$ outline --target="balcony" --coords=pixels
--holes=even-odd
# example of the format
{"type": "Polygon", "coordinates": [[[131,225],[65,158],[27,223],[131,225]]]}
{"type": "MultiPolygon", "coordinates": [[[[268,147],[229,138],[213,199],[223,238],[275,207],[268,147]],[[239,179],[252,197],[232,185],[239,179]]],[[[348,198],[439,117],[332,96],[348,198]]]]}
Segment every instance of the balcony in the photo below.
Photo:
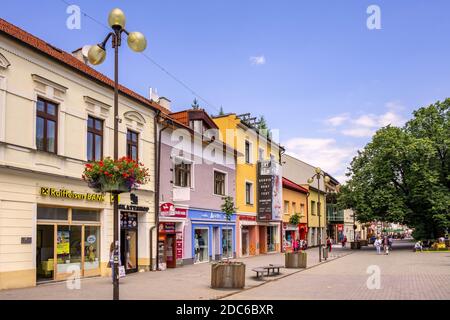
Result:
{"type": "Polygon", "coordinates": [[[343,223],[344,221],[344,211],[342,210],[338,210],[336,207],[336,205],[329,205],[328,203],[327,208],[327,221],[330,223],[343,223]]]}

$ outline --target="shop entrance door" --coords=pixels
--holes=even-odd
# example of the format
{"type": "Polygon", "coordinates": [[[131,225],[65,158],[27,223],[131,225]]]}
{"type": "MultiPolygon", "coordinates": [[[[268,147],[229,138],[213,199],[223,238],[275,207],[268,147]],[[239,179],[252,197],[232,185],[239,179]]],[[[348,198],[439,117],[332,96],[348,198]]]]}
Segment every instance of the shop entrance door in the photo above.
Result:
{"type": "Polygon", "coordinates": [[[176,268],[176,235],[174,234],[168,234],[166,235],[165,244],[165,253],[167,268],[176,268]]]}
{"type": "Polygon", "coordinates": [[[248,227],[243,227],[242,232],[242,256],[248,256],[249,254],[249,231],[248,227]]]}
{"type": "Polygon", "coordinates": [[[54,225],[37,225],[37,238],[36,245],[37,243],[36,258],[36,276],[37,282],[50,281],[54,279],[54,256],[55,252],[54,247],[54,236],[55,234],[54,225]]]}
{"type": "Polygon", "coordinates": [[[138,228],[137,213],[129,212],[121,212],[121,226],[120,243],[121,259],[121,263],[125,268],[126,273],[132,273],[138,271],[138,228]]]}

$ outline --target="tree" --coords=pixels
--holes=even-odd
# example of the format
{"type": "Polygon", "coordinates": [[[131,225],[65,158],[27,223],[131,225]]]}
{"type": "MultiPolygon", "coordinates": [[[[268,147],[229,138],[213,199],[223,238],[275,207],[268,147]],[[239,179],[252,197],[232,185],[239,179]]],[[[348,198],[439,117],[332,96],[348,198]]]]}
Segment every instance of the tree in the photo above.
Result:
{"type": "Polygon", "coordinates": [[[268,127],[267,123],[264,116],[260,116],[259,120],[258,121],[257,129],[259,130],[260,134],[268,138],[270,138],[270,131],[268,127]]]}
{"type": "Polygon", "coordinates": [[[223,108],[223,106],[221,106],[219,112],[219,116],[221,116],[225,115],[223,108]]]}
{"type": "Polygon", "coordinates": [[[450,225],[450,175],[449,171],[450,161],[450,125],[449,116],[450,98],[443,102],[439,102],[414,112],[414,118],[401,128],[388,126],[378,130],[370,142],[357,155],[353,160],[347,174],[351,179],[342,187],[338,197],[338,204],[341,209],[350,208],[354,210],[360,222],[381,221],[403,223],[415,229],[414,237],[423,239],[440,237],[450,225]]]}
{"type": "Polygon", "coordinates": [[[193,108],[191,109],[198,110],[200,109],[200,106],[197,99],[195,97],[191,106],[193,108]]]}
{"type": "MultiPolygon", "coordinates": [[[[232,216],[237,210],[234,205],[234,201],[233,197],[229,196],[225,196],[227,197],[223,197],[224,202],[223,203],[221,206],[221,209],[223,213],[225,213],[227,224],[231,221],[232,216]]],[[[228,257],[228,238],[227,241],[226,239],[227,247],[226,245],[227,252],[226,256],[228,257]]]]}

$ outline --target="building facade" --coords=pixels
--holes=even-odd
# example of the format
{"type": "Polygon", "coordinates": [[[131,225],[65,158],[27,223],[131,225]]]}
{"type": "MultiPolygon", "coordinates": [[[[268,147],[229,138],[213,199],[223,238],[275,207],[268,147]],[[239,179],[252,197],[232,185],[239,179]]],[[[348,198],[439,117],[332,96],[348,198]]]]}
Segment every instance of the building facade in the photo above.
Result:
{"type": "Polygon", "coordinates": [[[319,181],[319,186],[317,179],[314,179],[313,183],[308,186],[307,182],[309,178],[315,175],[315,167],[291,156],[285,154],[282,156],[283,172],[284,177],[295,183],[308,188],[309,192],[308,201],[308,220],[308,236],[307,238],[308,246],[317,246],[319,242],[319,232],[320,232],[323,245],[325,243],[326,227],[326,204],[324,180],[322,177],[319,181]]]}
{"type": "Polygon", "coordinates": [[[307,188],[296,184],[288,179],[283,177],[283,247],[283,251],[288,251],[293,250],[294,241],[307,239],[308,229],[308,204],[309,192],[307,188]],[[299,220],[297,224],[292,224],[291,217],[297,215],[299,220]]]}
{"type": "Polygon", "coordinates": [[[236,226],[238,231],[236,235],[237,249],[237,256],[241,257],[281,251],[281,200],[281,186],[280,155],[282,148],[262,134],[252,125],[235,114],[228,114],[212,118],[220,130],[221,139],[238,151],[236,170],[236,205],[238,209],[236,226]],[[263,163],[267,166],[269,162],[274,165],[270,167],[278,172],[273,180],[277,183],[276,190],[270,196],[276,195],[276,200],[272,199],[271,204],[277,203],[269,211],[272,216],[267,215],[267,219],[262,219],[258,214],[258,201],[261,195],[258,182],[261,177],[260,164],[263,163]]]}
{"type": "MultiPolygon", "coordinates": [[[[110,245],[113,239],[113,223],[112,204],[109,194],[94,194],[82,179],[84,165],[89,161],[113,155],[113,82],[70,54],[55,48],[5,21],[0,19],[0,289],[33,286],[42,281],[62,280],[75,273],[83,277],[109,274],[110,245]]],[[[154,225],[154,119],[156,110],[164,112],[163,108],[121,86],[119,104],[119,113],[121,120],[119,128],[119,155],[134,158],[149,168],[150,182],[132,194],[122,194],[119,201],[120,217],[120,239],[121,261],[128,271],[148,270],[150,265],[149,246],[149,231],[154,225]]]]}
{"type": "Polygon", "coordinates": [[[160,168],[161,179],[160,188],[160,224],[159,243],[160,261],[165,263],[167,267],[176,267],[177,265],[207,262],[235,256],[236,248],[236,214],[232,215],[229,222],[221,209],[225,196],[235,198],[235,187],[236,183],[235,166],[236,161],[233,148],[225,148],[223,142],[219,140],[218,128],[209,116],[204,110],[195,110],[191,109],[171,114],[172,118],[177,120],[185,126],[184,128],[166,128],[162,136],[161,156],[162,160],[160,168]]]}

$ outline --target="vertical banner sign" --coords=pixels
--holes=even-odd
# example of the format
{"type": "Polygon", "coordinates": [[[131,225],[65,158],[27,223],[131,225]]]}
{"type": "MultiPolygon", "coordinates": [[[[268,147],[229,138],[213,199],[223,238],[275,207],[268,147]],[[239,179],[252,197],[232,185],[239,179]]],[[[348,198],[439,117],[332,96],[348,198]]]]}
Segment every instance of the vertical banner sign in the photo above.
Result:
{"type": "Polygon", "coordinates": [[[257,216],[259,221],[268,221],[272,220],[272,205],[273,185],[272,178],[271,161],[259,161],[258,164],[258,186],[257,190],[258,198],[258,212],[257,216]]]}
{"type": "Polygon", "coordinates": [[[272,220],[281,220],[282,218],[282,174],[280,165],[274,161],[271,162],[272,172],[272,184],[273,182],[272,191],[273,191],[272,198],[272,220]]]}
{"type": "Polygon", "coordinates": [[[181,260],[183,256],[183,242],[182,235],[181,233],[177,233],[176,238],[176,259],[181,260]]]}

